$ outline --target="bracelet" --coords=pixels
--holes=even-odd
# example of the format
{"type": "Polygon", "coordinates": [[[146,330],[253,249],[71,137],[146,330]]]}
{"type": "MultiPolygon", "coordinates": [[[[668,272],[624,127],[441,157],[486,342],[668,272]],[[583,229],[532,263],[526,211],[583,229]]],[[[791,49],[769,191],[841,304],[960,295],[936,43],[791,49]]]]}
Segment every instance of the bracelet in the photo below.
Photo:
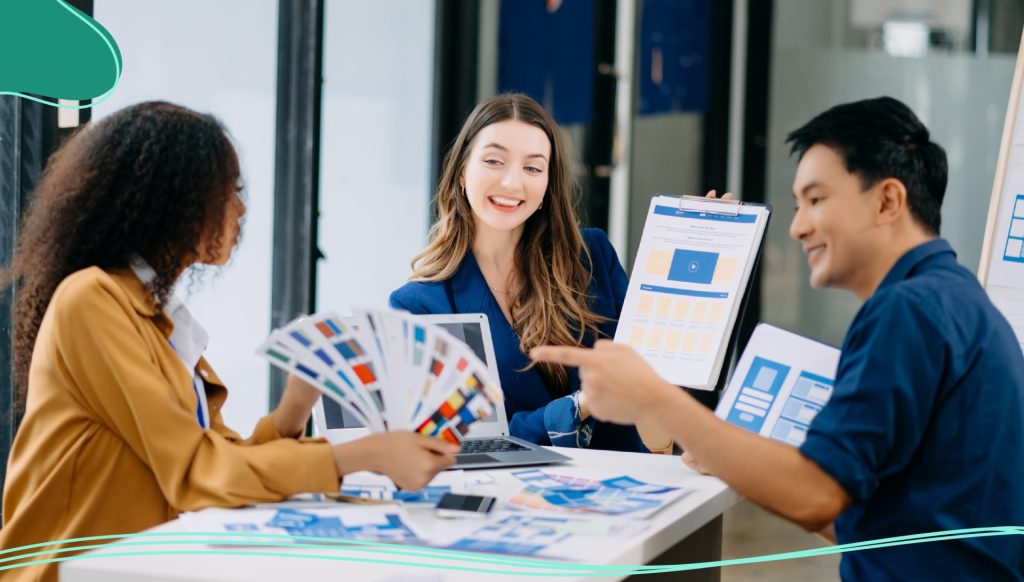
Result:
{"type": "Polygon", "coordinates": [[[592,428],[585,423],[581,417],[581,411],[579,401],[579,397],[580,391],[578,390],[570,395],[573,403],[573,407],[574,423],[577,427],[576,432],[576,444],[577,448],[589,448],[593,435],[592,428]]]}

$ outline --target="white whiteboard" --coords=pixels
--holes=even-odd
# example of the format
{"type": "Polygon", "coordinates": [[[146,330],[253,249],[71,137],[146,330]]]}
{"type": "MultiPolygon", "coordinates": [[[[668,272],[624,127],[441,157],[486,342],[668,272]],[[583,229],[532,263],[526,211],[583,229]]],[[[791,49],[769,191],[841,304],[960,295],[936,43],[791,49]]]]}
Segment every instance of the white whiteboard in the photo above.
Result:
{"type": "Polygon", "coordinates": [[[1024,77],[1024,36],[1018,53],[991,199],[978,277],[994,303],[1011,324],[1024,351],[1024,104],[1021,84],[1024,77]]]}

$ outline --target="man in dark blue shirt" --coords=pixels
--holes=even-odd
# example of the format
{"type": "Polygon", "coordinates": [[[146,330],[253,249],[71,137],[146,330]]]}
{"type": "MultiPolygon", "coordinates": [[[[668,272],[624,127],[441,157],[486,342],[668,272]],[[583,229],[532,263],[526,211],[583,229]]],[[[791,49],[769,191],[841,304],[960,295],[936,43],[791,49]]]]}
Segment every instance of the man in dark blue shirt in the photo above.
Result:
{"type": "MultiPolygon", "coordinates": [[[[833,396],[813,422],[803,445],[798,450],[725,423],[680,391],[662,381],[629,347],[603,341],[591,351],[574,348],[539,348],[534,359],[581,366],[580,375],[594,417],[661,428],[688,450],[684,460],[723,479],[744,496],[812,531],[826,530],[842,543],[969,528],[1024,525],[1024,358],[1011,328],[970,273],[958,264],[949,243],[938,237],[947,170],[944,150],[929,140],[928,131],[905,105],[889,97],[835,106],[788,137],[800,159],[793,186],[797,208],[789,234],[803,245],[811,271],[811,285],[849,290],[864,301],[844,340],[833,396]]],[[[1024,580],[1024,535],[1002,535],[863,550],[844,554],[840,570],[844,580],[1024,580]]]]}

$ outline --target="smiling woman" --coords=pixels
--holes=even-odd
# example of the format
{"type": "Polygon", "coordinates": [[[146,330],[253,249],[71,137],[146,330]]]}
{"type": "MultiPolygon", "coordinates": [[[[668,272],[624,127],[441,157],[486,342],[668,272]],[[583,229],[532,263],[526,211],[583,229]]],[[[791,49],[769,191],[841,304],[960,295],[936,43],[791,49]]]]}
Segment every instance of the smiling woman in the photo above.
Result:
{"type": "Polygon", "coordinates": [[[548,183],[548,169],[551,146],[543,130],[518,120],[509,120],[487,126],[478,134],[460,181],[473,213],[477,234],[486,231],[485,237],[507,237],[524,223],[525,218],[537,211],[542,206],[548,183]]]}
{"type": "Polygon", "coordinates": [[[524,355],[532,347],[548,344],[590,346],[600,337],[613,337],[628,280],[606,235],[597,229],[580,229],[576,216],[570,152],[555,121],[537,102],[522,94],[503,94],[480,103],[468,117],[447,156],[435,199],[439,218],[432,228],[430,245],[413,259],[411,282],[391,294],[391,305],[417,313],[486,313],[490,321],[511,435],[540,444],[636,451],[645,450],[635,428],[598,422],[591,418],[575,371],[556,364],[534,364],[524,355]]]}

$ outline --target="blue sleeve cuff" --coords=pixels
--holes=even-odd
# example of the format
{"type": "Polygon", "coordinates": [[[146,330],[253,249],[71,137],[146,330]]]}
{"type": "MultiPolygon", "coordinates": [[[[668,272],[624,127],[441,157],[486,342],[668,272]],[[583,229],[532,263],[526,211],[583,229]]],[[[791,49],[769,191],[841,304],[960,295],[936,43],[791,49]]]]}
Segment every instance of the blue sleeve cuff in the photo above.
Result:
{"type": "Polygon", "coordinates": [[[555,446],[578,448],[589,448],[593,436],[595,421],[592,417],[584,421],[580,416],[577,391],[571,395],[554,400],[545,407],[544,414],[544,423],[551,443],[555,446]]]}
{"type": "Polygon", "coordinates": [[[520,411],[513,414],[509,420],[509,431],[512,436],[523,439],[529,442],[543,446],[551,444],[544,426],[544,420],[545,408],[540,408],[532,411],[520,411]]]}
{"type": "Polygon", "coordinates": [[[853,455],[849,454],[823,435],[811,433],[799,449],[801,454],[815,463],[826,473],[836,480],[854,501],[861,501],[870,497],[877,488],[878,479],[864,470],[862,466],[853,455]]]}

